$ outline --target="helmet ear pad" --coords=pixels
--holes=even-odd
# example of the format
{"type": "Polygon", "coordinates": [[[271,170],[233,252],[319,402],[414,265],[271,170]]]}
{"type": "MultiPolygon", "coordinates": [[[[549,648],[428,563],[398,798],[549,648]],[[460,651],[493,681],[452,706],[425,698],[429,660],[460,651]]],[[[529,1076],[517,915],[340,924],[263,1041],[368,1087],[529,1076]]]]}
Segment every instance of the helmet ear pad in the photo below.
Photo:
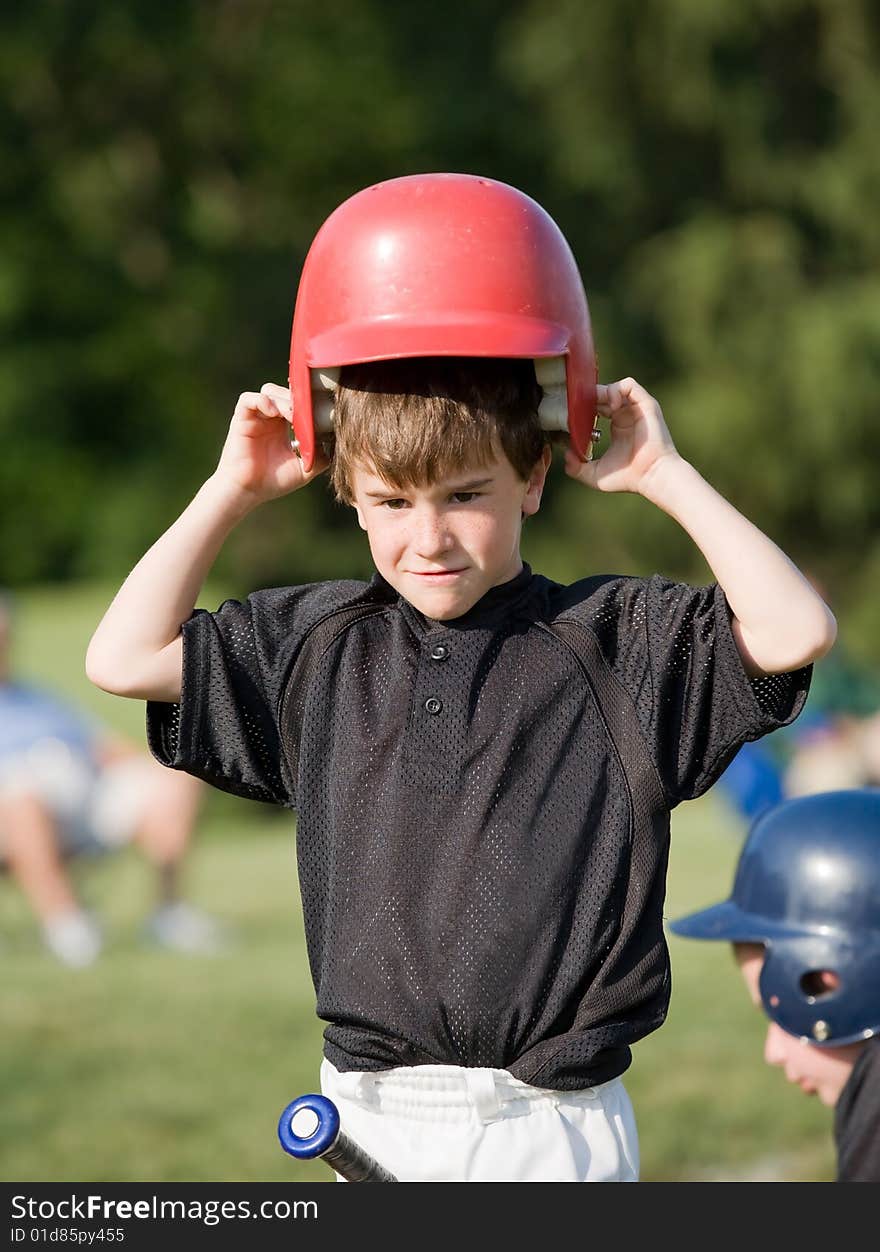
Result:
{"type": "Polygon", "coordinates": [[[761,1000],[767,1015],[787,1033],[820,1045],[841,1046],[862,1040],[880,1031],[880,942],[861,942],[857,945],[838,935],[827,936],[802,934],[770,940],[765,947],[765,957],[759,980],[761,1000]],[[839,982],[835,987],[821,991],[814,976],[823,971],[832,971],[839,982]]]}

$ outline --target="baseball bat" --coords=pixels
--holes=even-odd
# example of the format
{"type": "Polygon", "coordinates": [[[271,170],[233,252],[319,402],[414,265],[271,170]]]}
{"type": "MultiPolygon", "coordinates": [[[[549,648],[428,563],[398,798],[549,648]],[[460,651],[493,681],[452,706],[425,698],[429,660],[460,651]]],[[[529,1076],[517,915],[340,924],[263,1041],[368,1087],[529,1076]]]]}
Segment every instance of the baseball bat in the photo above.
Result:
{"type": "Polygon", "coordinates": [[[285,1152],[297,1159],[313,1159],[319,1157],[335,1171],[351,1182],[398,1182],[397,1178],[381,1165],[341,1129],[339,1112],[334,1103],[323,1095],[305,1094],[290,1102],[282,1112],[278,1125],[278,1138],[285,1152]]]}

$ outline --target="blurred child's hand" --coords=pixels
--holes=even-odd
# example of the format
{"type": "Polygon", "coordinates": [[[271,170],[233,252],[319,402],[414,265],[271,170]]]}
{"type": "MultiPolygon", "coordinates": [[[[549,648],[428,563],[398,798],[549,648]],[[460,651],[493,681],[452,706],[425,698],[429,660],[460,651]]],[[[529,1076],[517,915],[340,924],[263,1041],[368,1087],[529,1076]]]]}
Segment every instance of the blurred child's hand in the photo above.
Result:
{"type": "Polygon", "coordinates": [[[600,457],[585,463],[569,448],[565,455],[565,470],[568,475],[600,491],[642,493],[657,465],[666,458],[678,456],[658,402],[631,377],[610,384],[597,386],[597,411],[600,416],[610,418],[610,445],[600,457]]]}
{"type": "Polygon", "coordinates": [[[292,402],[289,388],[266,382],[258,393],[246,392],[241,395],[236,405],[215,475],[236,491],[262,502],[289,494],[304,485],[327,468],[329,462],[319,449],[312,471],[307,473],[292,444],[292,402]]]}

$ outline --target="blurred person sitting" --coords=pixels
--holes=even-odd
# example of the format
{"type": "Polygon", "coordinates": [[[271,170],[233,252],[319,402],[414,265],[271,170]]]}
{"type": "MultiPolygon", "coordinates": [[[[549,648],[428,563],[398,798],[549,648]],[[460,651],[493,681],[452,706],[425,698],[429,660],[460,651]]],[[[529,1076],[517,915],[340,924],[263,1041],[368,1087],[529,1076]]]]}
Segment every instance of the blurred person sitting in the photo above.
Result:
{"type": "MultiPolygon", "coordinates": [[[[802,713],[796,724],[782,727],[761,740],[744,744],[716,784],[741,817],[751,822],[763,812],[787,799],[835,790],[880,786],[880,674],[855,659],[840,639],[833,650],[815,662],[810,690],[802,713]]],[[[824,590],[812,576],[810,581],[822,595],[824,590]]]]}
{"type": "Polygon", "coordinates": [[[876,673],[857,660],[839,643],[837,648],[815,667],[813,684],[804,712],[804,723],[796,735],[781,735],[780,742],[787,747],[783,768],[783,786],[786,797],[793,797],[836,789],[855,788],[880,784],[880,679],[876,673]]]}
{"type": "Polygon", "coordinates": [[[102,934],[96,918],[80,904],[67,864],[74,855],[103,853],[136,841],[158,874],[158,901],[146,924],[145,935],[163,947],[190,953],[213,953],[222,943],[221,929],[215,921],[179,898],[179,876],[200,808],[204,784],[191,776],[163,768],[150,756],[40,686],[14,680],[11,671],[11,598],[0,592],[0,863],[23,893],[41,925],[43,940],[58,960],[71,967],[90,966],[102,948],[102,934]]]}

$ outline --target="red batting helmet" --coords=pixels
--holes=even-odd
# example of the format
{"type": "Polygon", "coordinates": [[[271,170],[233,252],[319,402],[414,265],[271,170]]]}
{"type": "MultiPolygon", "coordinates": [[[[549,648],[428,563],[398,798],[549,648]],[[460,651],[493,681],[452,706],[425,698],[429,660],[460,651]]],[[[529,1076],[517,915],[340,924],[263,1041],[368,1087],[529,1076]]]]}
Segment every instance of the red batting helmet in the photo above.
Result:
{"type": "Polygon", "coordinates": [[[530,196],[502,182],[466,174],[437,173],[400,177],[368,187],[343,202],[319,229],[304,263],[294,313],[290,361],[294,432],[306,470],[312,468],[317,431],[328,426],[331,397],[318,400],[321,387],[332,390],[338,366],[370,361],[423,356],[459,356],[533,358],[544,395],[540,411],[542,425],[568,429],[571,445],[585,460],[591,455],[597,373],[588,307],[583,285],[569,245],[553,219],[530,196]]]}

